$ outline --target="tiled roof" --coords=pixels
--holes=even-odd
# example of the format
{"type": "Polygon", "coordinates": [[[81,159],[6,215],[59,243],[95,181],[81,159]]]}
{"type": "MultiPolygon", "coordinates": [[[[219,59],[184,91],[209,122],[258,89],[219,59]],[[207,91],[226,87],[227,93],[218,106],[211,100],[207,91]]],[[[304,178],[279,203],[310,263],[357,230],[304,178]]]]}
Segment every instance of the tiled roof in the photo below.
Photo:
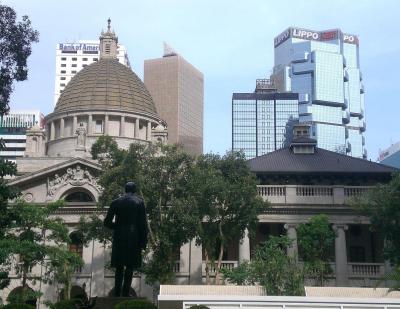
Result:
{"type": "Polygon", "coordinates": [[[258,173],[389,173],[389,174],[396,171],[396,169],[385,165],[337,153],[319,148],[315,147],[315,153],[311,154],[294,154],[290,146],[252,159],[248,161],[251,171],[258,173]]]}
{"type": "Polygon", "coordinates": [[[86,67],[73,77],[64,90],[59,99],[55,108],[55,112],[76,111],[81,109],[108,110],[114,110],[141,113],[157,116],[156,108],[150,94],[141,80],[132,70],[112,58],[104,58],[86,67]]]}

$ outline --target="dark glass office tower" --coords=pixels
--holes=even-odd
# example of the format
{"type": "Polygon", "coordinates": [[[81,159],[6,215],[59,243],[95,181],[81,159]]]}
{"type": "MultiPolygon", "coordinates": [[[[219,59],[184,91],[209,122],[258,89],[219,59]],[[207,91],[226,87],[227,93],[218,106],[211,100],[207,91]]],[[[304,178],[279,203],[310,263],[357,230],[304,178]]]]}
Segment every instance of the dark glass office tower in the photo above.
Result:
{"type": "Polygon", "coordinates": [[[248,159],[268,153],[284,147],[290,143],[293,124],[298,122],[298,93],[277,93],[272,87],[268,87],[268,80],[257,80],[257,85],[255,93],[234,93],[232,99],[232,149],[235,151],[243,151],[248,159]]]}

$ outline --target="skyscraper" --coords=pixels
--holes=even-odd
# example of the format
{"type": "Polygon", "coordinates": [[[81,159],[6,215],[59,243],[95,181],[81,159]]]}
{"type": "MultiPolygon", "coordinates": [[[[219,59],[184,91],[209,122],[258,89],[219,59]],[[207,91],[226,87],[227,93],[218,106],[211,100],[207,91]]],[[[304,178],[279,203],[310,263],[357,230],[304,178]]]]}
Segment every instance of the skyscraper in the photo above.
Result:
{"type": "Polygon", "coordinates": [[[168,45],[164,44],[164,54],[162,58],[145,60],[144,65],[144,82],[152,97],[155,103],[157,111],[161,118],[167,122],[168,128],[168,143],[173,144],[177,143],[182,145],[185,150],[192,154],[201,154],[203,151],[203,108],[204,86],[203,74],[191,64],[169,47],[168,45]]]}
{"type": "Polygon", "coordinates": [[[357,36],[343,33],[339,29],[323,31],[321,32],[296,28],[289,28],[275,38],[274,42],[275,50],[275,64],[271,78],[280,92],[291,92],[299,94],[299,122],[312,125],[312,137],[317,139],[318,147],[342,153],[361,158],[366,158],[367,154],[365,147],[364,132],[366,128],[364,113],[364,88],[359,63],[359,41],[357,36]]]}
{"type": "Polygon", "coordinates": [[[292,138],[293,125],[298,122],[298,93],[276,93],[274,86],[268,79],[260,79],[256,81],[256,90],[252,93],[233,93],[232,100],[232,150],[237,151],[243,151],[247,159],[249,159],[274,151],[289,145],[292,138]]]}
{"type": "MultiPolygon", "coordinates": [[[[65,87],[72,78],[74,76],[83,68],[92,63],[98,61],[100,53],[98,40],[82,40],[75,43],[58,43],[56,49],[56,65],[55,84],[54,105],[56,104],[59,97],[65,87]]],[[[118,53],[117,58],[119,62],[130,68],[129,58],[126,49],[123,45],[118,44],[118,53]]]]}
{"type": "Polygon", "coordinates": [[[44,115],[38,110],[15,110],[1,117],[0,126],[0,138],[5,142],[5,148],[0,153],[0,157],[6,159],[6,160],[15,162],[16,158],[23,157],[26,147],[26,131],[36,125],[42,130],[44,127],[44,115]]]}

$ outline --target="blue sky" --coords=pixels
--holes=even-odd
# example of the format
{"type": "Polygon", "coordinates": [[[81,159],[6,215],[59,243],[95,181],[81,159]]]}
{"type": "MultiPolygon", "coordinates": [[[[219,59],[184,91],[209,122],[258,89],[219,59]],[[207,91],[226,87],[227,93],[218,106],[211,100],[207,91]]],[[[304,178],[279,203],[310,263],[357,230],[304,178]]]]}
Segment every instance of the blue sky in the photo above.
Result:
{"type": "Polygon", "coordinates": [[[205,78],[204,151],[224,153],[231,147],[231,97],[233,92],[246,92],[254,90],[255,79],[269,76],[273,63],[273,38],[289,26],[295,26],[318,30],[341,28],[344,32],[358,34],[360,41],[360,59],[366,93],[366,144],[369,159],[376,160],[379,148],[386,148],[392,143],[400,140],[399,118],[400,114],[399,78],[400,56],[400,30],[399,21],[400,1],[347,1],[338,0],[330,1],[249,0],[245,1],[189,0],[104,1],[5,0],[1,2],[15,8],[19,17],[25,14],[30,17],[34,28],[40,32],[40,43],[33,45],[33,52],[29,60],[29,81],[16,83],[11,102],[11,108],[39,108],[46,114],[52,111],[55,73],[55,46],[60,42],[98,38],[101,29],[106,27],[106,20],[110,17],[120,42],[126,46],[133,70],[143,78],[143,60],[162,56],[162,42],[166,41],[185,58],[203,72],[205,78]]]}

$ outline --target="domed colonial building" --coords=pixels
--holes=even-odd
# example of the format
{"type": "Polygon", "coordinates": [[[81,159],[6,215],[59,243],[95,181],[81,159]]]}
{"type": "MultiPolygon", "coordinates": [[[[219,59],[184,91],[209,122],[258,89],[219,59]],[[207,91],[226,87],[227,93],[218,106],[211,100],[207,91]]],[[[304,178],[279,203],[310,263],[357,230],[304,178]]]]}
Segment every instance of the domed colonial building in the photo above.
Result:
{"type": "MultiPolygon", "coordinates": [[[[107,135],[112,136],[121,148],[126,148],[132,143],[167,142],[167,125],[158,115],[151,96],[140,78],[130,69],[118,62],[116,55],[118,39],[111,29],[109,19],[108,30],[100,35],[100,60],[84,68],[70,81],[59,99],[53,112],[46,116],[46,125],[45,132],[36,126],[27,132],[27,142],[25,156],[17,160],[18,176],[9,183],[21,189],[23,198],[28,202],[43,204],[63,198],[67,204],[57,212],[70,227],[72,240],[76,239],[73,234],[74,227],[79,221],[80,216],[96,212],[96,204],[102,189],[99,185],[97,176],[101,168],[97,162],[91,159],[90,149],[99,136],[107,135]]],[[[76,273],[73,284],[72,294],[85,294],[90,297],[108,295],[113,287],[113,273],[104,268],[110,255],[101,244],[94,242],[88,247],[84,247],[78,240],[69,248],[82,255],[85,266],[76,273]]],[[[46,285],[42,283],[40,287],[36,286],[31,289],[39,290],[44,294],[40,302],[44,300],[56,301],[61,287],[46,285]]],[[[22,284],[16,275],[1,297],[5,300],[10,292],[17,291],[22,284]]],[[[144,281],[137,277],[134,281],[134,288],[141,295],[146,295],[144,281]]],[[[31,270],[34,275],[42,273],[41,268],[31,270]]]]}

